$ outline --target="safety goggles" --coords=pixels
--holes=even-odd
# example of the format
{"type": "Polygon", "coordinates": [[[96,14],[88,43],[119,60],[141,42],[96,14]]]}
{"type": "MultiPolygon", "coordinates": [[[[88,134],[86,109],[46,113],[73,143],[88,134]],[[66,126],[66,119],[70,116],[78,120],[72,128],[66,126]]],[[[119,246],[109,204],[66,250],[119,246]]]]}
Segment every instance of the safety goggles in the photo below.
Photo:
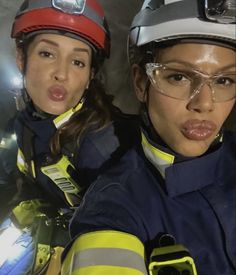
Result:
{"type": "Polygon", "coordinates": [[[212,98],[214,102],[222,102],[230,100],[236,97],[236,68],[233,68],[228,71],[219,73],[220,74],[209,75],[189,67],[183,64],[173,63],[166,64],[156,63],[146,63],[146,72],[153,86],[157,92],[167,96],[173,98],[180,100],[191,100],[196,94],[200,93],[203,86],[207,84],[211,90],[212,94],[212,98]]]}

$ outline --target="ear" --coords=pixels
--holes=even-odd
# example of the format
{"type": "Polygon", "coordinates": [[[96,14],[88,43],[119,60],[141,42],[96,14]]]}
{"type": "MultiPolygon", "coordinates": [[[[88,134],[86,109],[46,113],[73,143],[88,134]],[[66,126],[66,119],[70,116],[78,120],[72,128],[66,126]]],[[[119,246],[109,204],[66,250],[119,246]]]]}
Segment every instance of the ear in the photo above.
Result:
{"type": "Polygon", "coordinates": [[[24,64],[24,55],[22,49],[18,48],[16,50],[16,64],[21,73],[23,72],[24,64]]]}
{"type": "Polygon", "coordinates": [[[134,64],[131,69],[133,84],[136,95],[139,101],[143,103],[146,102],[147,97],[146,94],[146,90],[147,77],[146,75],[143,71],[141,67],[136,64],[134,64]]]}

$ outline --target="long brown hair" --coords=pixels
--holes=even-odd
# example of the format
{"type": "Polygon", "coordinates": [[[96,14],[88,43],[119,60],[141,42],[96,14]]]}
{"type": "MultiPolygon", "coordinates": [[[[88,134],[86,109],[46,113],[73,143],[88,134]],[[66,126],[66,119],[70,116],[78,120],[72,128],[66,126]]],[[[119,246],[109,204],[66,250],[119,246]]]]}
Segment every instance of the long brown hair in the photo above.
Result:
{"type": "Polygon", "coordinates": [[[85,91],[85,100],[81,109],[74,114],[67,123],[57,130],[51,141],[50,145],[51,151],[54,155],[61,153],[62,146],[68,142],[75,142],[79,145],[81,138],[89,131],[97,131],[107,126],[111,121],[114,114],[120,112],[112,103],[113,96],[105,93],[105,90],[100,80],[95,78],[91,80],[88,90],[85,91]]]}
{"type": "MultiPolygon", "coordinates": [[[[50,142],[50,146],[51,152],[54,155],[60,154],[63,146],[68,142],[75,142],[79,145],[82,137],[89,131],[96,131],[100,130],[105,127],[111,122],[113,117],[121,112],[117,107],[112,104],[113,96],[106,93],[104,86],[99,76],[98,71],[102,64],[98,61],[93,54],[92,61],[92,66],[95,71],[95,76],[90,82],[88,89],[84,93],[83,97],[84,101],[82,108],[78,111],[73,114],[69,121],[62,125],[56,132],[52,138],[50,142]]],[[[24,60],[23,74],[25,74],[27,65],[27,55],[28,47],[35,37],[36,36],[32,36],[23,40],[16,39],[16,45],[18,49],[22,51],[22,53],[24,60]]]]}

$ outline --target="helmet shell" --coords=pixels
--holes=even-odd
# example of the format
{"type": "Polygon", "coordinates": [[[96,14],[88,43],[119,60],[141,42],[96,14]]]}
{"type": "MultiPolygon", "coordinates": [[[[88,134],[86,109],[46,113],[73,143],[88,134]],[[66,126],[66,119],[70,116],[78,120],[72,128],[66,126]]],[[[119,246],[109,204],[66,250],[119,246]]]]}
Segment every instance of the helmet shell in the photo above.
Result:
{"type": "Polygon", "coordinates": [[[104,11],[100,4],[95,0],[85,0],[84,7],[81,13],[67,12],[60,10],[52,5],[53,0],[25,0],[16,15],[14,23],[13,22],[11,37],[14,38],[18,38],[24,40],[24,38],[33,33],[38,33],[56,31],[70,34],[75,38],[83,40],[93,47],[99,54],[105,57],[109,57],[110,47],[110,37],[104,14],[104,11]]]}
{"type": "Polygon", "coordinates": [[[132,23],[130,31],[130,41],[131,45],[140,46],[147,44],[153,41],[158,42],[180,39],[189,39],[212,40],[235,45],[236,42],[235,21],[230,23],[213,21],[209,20],[205,15],[204,0],[146,0],[143,5],[141,11],[137,14],[132,23]]]}

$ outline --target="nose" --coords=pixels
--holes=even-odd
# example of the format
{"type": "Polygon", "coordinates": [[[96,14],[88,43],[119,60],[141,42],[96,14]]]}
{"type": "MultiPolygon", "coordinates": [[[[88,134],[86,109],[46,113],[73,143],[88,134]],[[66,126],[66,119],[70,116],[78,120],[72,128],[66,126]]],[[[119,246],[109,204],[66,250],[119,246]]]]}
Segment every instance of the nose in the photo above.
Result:
{"type": "Polygon", "coordinates": [[[189,101],[187,105],[187,109],[191,111],[194,111],[200,113],[206,112],[210,112],[214,110],[214,102],[213,97],[212,90],[209,84],[207,83],[203,83],[194,93],[192,97],[189,101]]]}
{"type": "Polygon", "coordinates": [[[67,79],[68,75],[68,70],[66,64],[66,62],[61,61],[63,60],[57,60],[59,61],[55,62],[53,69],[52,76],[53,79],[60,82],[64,82],[67,79]]]}

